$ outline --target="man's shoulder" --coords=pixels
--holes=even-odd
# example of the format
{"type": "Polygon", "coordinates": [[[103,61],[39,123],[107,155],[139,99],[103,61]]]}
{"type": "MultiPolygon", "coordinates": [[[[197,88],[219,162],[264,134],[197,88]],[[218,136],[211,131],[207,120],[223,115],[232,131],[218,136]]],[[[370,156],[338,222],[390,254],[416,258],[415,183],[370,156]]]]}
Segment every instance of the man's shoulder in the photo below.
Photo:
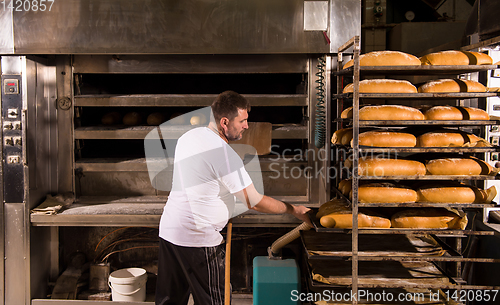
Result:
{"type": "Polygon", "coordinates": [[[179,142],[188,141],[188,142],[193,141],[199,142],[200,141],[214,141],[215,137],[214,136],[215,134],[207,128],[205,127],[198,127],[189,130],[179,137],[179,142]]]}
{"type": "Polygon", "coordinates": [[[180,150],[189,155],[208,151],[215,150],[222,147],[223,143],[222,139],[212,131],[205,127],[199,127],[190,130],[183,134],[178,140],[177,145],[177,149],[180,150]]]}

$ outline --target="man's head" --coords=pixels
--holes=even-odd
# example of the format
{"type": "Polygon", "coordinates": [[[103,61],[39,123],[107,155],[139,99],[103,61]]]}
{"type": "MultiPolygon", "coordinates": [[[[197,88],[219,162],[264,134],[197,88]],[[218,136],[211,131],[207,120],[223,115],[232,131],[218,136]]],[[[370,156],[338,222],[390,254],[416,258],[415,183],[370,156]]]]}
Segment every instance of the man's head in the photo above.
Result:
{"type": "Polygon", "coordinates": [[[225,91],[218,95],[212,104],[212,112],[218,128],[225,136],[229,141],[233,141],[241,139],[243,133],[248,127],[248,113],[251,107],[248,101],[241,95],[233,91],[225,91]]]}

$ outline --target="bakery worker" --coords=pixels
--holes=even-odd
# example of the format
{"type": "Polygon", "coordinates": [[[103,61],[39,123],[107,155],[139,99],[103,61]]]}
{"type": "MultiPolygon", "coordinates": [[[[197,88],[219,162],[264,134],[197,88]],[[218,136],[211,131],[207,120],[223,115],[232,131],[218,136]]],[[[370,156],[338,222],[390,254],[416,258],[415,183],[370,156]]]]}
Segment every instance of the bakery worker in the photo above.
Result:
{"type": "Polygon", "coordinates": [[[159,229],[160,238],[158,272],[155,301],[156,305],[174,304],[179,305],[187,304],[190,292],[196,304],[224,305],[224,296],[225,254],[222,236],[219,232],[225,227],[235,204],[235,197],[252,209],[261,212],[277,214],[288,213],[303,221],[309,222],[306,213],[309,209],[303,206],[291,205],[261,194],[256,189],[241,159],[227,143],[241,139],[243,133],[248,127],[248,113],[250,106],[247,100],[236,92],[226,91],[217,96],[211,107],[215,122],[211,121],[207,127],[194,128],[180,137],[175,148],[175,155],[172,188],[162,214],[159,229]]]}

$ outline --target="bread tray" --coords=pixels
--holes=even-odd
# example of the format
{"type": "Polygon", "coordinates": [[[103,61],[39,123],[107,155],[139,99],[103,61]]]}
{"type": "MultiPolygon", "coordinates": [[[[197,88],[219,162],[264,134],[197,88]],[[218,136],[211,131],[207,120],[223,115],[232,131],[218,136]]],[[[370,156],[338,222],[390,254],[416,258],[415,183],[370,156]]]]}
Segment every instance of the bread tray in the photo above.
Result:
{"type": "Polygon", "coordinates": [[[500,150],[500,147],[496,146],[492,147],[377,147],[363,146],[359,146],[360,151],[367,152],[374,152],[381,153],[394,152],[417,153],[455,153],[459,152],[464,153],[479,153],[496,152],[500,150]]]}
{"type": "MultiPolygon", "coordinates": [[[[370,126],[400,126],[417,125],[436,125],[440,126],[444,125],[459,126],[479,126],[500,125],[500,120],[437,120],[359,120],[359,127],[370,126]]],[[[352,119],[337,119],[333,121],[347,124],[352,125],[352,119]]]]}
{"type": "MultiPolygon", "coordinates": [[[[465,258],[458,253],[446,244],[443,245],[440,239],[435,239],[431,236],[403,235],[398,234],[389,236],[385,235],[360,235],[358,242],[358,261],[463,261],[486,262],[500,262],[500,259],[480,258],[465,258]]],[[[333,239],[329,233],[323,232],[300,231],[302,244],[306,252],[307,260],[350,260],[352,256],[352,239],[347,235],[337,235],[333,239]]]]}
{"type": "Polygon", "coordinates": [[[359,176],[359,180],[382,180],[380,179],[389,180],[448,180],[458,181],[471,180],[500,180],[500,175],[422,175],[418,176],[413,176],[359,176]]]}
{"type": "MultiPolygon", "coordinates": [[[[488,147],[376,147],[359,145],[360,152],[383,153],[448,153],[482,153],[495,152],[500,151],[500,146],[488,147]]],[[[351,150],[354,148],[339,144],[331,144],[339,149],[351,150]]]]}
{"type": "MultiPolygon", "coordinates": [[[[485,71],[498,69],[499,65],[444,65],[442,66],[360,66],[360,73],[363,75],[384,75],[389,74],[396,75],[455,75],[485,71]]],[[[333,72],[334,75],[349,75],[353,73],[354,66],[349,68],[333,72]]]]}
{"type": "MultiPolygon", "coordinates": [[[[483,231],[461,230],[433,229],[412,229],[390,228],[386,229],[382,228],[371,229],[368,228],[364,229],[358,229],[358,234],[415,234],[419,235],[426,234],[430,234],[438,236],[457,237],[464,237],[467,235],[494,235],[494,231],[483,231]]],[[[352,234],[353,229],[346,229],[328,228],[324,227],[320,224],[319,219],[315,216],[318,210],[319,209],[312,209],[307,213],[313,225],[313,229],[317,232],[324,232],[344,234],[352,234]]]]}
{"type": "MultiPolygon", "coordinates": [[[[421,99],[430,100],[437,99],[441,100],[446,99],[463,99],[480,98],[495,97],[500,95],[500,92],[460,92],[456,93],[359,93],[359,98],[372,99],[421,99]]],[[[331,96],[335,99],[353,99],[353,92],[350,93],[334,94],[331,96]]]]}

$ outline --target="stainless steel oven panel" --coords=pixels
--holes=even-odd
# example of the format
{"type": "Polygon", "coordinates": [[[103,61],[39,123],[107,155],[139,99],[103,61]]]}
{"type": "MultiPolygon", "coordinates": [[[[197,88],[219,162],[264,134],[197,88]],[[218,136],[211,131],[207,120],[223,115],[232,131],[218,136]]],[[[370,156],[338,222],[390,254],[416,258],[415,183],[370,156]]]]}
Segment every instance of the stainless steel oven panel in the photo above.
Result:
{"type": "Polygon", "coordinates": [[[94,0],[66,0],[54,1],[50,11],[40,12],[29,11],[16,12],[12,16],[13,20],[14,52],[23,54],[189,54],[328,53],[332,50],[337,50],[340,45],[350,37],[360,33],[361,0],[331,0],[329,16],[331,27],[327,30],[332,42],[328,43],[322,31],[304,31],[304,0],[272,0],[235,1],[197,0],[171,1],[151,0],[146,1],[94,0]]]}
{"type": "Polygon", "coordinates": [[[328,31],[329,39],[331,40],[330,49],[330,53],[337,53],[340,46],[347,41],[348,41],[355,36],[361,36],[361,1],[355,0],[330,0],[330,26],[328,31]]]}
{"type": "Polygon", "coordinates": [[[12,10],[5,10],[1,9],[0,12],[0,54],[14,54],[14,42],[13,27],[12,10]]]}
{"type": "Polygon", "coordinates": [[[214,55],[198,55],[182,55],[75,55],[73,59],[73,73],[125,73],[129,74],[138,73],[178,73],[182,74],[197,73],[303,73],[307,72],[307,54],[268,54],[214,55]]]}
{"type": "MultiPolygon", "coordinates": [[[[49,63],[46,59],[15,56],[2,56],[2,79],[17,79],[20,100],[12,101],[6,108],[5,92],[11,92],[10,88],[2,87],[2,110],[2,147],[6,139],[16,139],[20,142],[13,141],[13,145],[9,144],[11,150],[2,150],[8,162],[10,157],[18,157],[19,163],[7,163],[2,166],[2,177],[17,170],[15,174],[20,180],[16,182],[23,190],[19,193],[10,194],[16,189],[10,189],[8,198],[17,198],[17,200],[6,200],[2,191],[5,213],[1,213],[4,224],[3,232],[5,264],[2,279],[8,279],[2,287],[5,287],[5,304],[29,304],[32,296],[43,297],[47,292],[47,286],[39,283],[45,283],[49,272],[50,240],[50,230],[36,228],[32,230],[29,214],[31,209],[42,203],[47,194],[57,193],[57,155],[53,156],[57,149],[57,143],[55,139],[56,123],[56,114],[55,101],[57,96],[56,87],[56,71],[54,63],[49,63]]],[[[13,92],[17,91],[14,87],[13,92]]]]}
{"type": "Polygon", "coordinates": [[[24,203],[6,203],[4,206],[5,226],[4,230],[5,238],[5,255],[4,259],[5,277],[6,281],[4,286],[5,290],[5,304],[29,304],[30,296],[28,284],[29,278],[29,269],[28,265],[29,257],[27,231],[27,212],[24,203]]]}
{"type": "Polygon", "coordinates": [[[74,124],[73,117],[74,110],[73,105],[73,76],[70,56],[56,56],[56,96],[57,100],[54,106],[57,110],[56,122],[57,144],[57,151],[54,153],[57,160],[57,189],[58,193],[74,192],[74,149],[73,128],[74,124]],[[60,105],[65,105],[69,102],[69,107],[60,107],[60,105]]]}

